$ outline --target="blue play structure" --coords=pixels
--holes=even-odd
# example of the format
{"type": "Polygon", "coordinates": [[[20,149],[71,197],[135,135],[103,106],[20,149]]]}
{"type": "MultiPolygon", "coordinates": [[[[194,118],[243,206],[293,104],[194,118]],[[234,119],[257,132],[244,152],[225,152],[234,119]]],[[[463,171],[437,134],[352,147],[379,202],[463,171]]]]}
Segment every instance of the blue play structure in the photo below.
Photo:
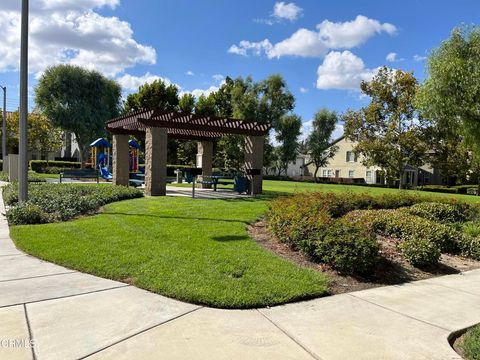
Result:
{"type": "Polygon", "coordinates": [[[91,162],[93,169],[99,169],[101,177],[106,180],[111,180],[113,177],[108,167],[112,164],[111,145],[105,138],[99,138],[91,143],[90,146],[92,150],[91,162]]]}

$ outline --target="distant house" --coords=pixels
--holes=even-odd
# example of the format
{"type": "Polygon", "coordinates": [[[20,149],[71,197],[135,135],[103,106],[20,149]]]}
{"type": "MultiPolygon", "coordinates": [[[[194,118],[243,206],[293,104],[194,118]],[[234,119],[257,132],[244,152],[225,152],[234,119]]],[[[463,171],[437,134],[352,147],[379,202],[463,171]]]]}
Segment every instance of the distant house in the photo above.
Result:
{"type": "MultiPolygon", "coordinates": [[[[334,145],[338,146],[338,150],[333,158],[329,161],[328,165],[319,169],[317,173],[317,177],[328,178],[340,178],[363,179],[366,184],[385,184],[385,179],[382,169],[376,166],[368,167],[362,164],[362,156],[356,156],[353,150],[355,146],[355,142],[349,141],[344,135],[333,142],[330,146],[334,145]]],[[[433,184],[443,184],[440,173],[434,169],[430,165],[426,165],[419,167],[414,167],[407,164],[402,179],[403,184],[409,186],[413,186],[433,184]]],[[[311,162],[307,164],[309,174],[315,174],[315,165],[311,162]]]]}

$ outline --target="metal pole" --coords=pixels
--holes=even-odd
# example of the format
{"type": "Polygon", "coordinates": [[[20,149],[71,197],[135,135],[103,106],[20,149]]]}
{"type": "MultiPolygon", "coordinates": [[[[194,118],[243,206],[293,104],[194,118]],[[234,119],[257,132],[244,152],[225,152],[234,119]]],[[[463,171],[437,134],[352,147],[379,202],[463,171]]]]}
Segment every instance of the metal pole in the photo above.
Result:
{"type": "Polygon", "coordinates": [[[28,26],[29,0],[22,0],[21,36],[20,73],[20,111],[19,134],[19,198],[18,196],[19,202],[25,202],[28,198],[28,169],[27,146],[27,127],[28,105],[28,26]]]}
{"type": "Polygon", "coordinates": [[[2,88],[3,90],[4,96],[3,107],[3,111],[2,132],[2,161],[3,159],[2,166],[2,170],[5,170],[6,166],[5,165],[7,153],[7,146],[6,141],[7,143],[6,130],[6,96],[7,90],[6,86],[2,88]]]}

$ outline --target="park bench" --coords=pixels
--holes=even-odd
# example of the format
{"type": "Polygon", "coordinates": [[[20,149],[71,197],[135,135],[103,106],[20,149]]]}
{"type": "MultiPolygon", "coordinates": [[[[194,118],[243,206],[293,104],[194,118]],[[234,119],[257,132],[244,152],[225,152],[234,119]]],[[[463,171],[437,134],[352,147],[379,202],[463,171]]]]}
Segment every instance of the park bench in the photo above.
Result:
{"type": "Polygon", "coordinates": [[[91,169],[72,169],[70,170],[64,170],[64,171],[60,173],[60,183],[62,183],[62,179],[70,178],[71,179],[96,179],[97,183],[99,183],[99,174],[97,170],[91,169]]]}

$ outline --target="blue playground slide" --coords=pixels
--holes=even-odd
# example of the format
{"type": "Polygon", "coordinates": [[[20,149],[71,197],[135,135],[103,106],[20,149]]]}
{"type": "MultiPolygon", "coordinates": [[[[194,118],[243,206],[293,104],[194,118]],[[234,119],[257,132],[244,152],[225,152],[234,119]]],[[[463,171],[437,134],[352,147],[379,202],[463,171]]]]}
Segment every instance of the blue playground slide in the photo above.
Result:
{"type": "Polygon", "coordinates": [[[106,180],[112,180],[113,176],[111,172],[109,171],[108,167],[103,167],[99,166],[100,173],[102,178],[106,180]]]}

